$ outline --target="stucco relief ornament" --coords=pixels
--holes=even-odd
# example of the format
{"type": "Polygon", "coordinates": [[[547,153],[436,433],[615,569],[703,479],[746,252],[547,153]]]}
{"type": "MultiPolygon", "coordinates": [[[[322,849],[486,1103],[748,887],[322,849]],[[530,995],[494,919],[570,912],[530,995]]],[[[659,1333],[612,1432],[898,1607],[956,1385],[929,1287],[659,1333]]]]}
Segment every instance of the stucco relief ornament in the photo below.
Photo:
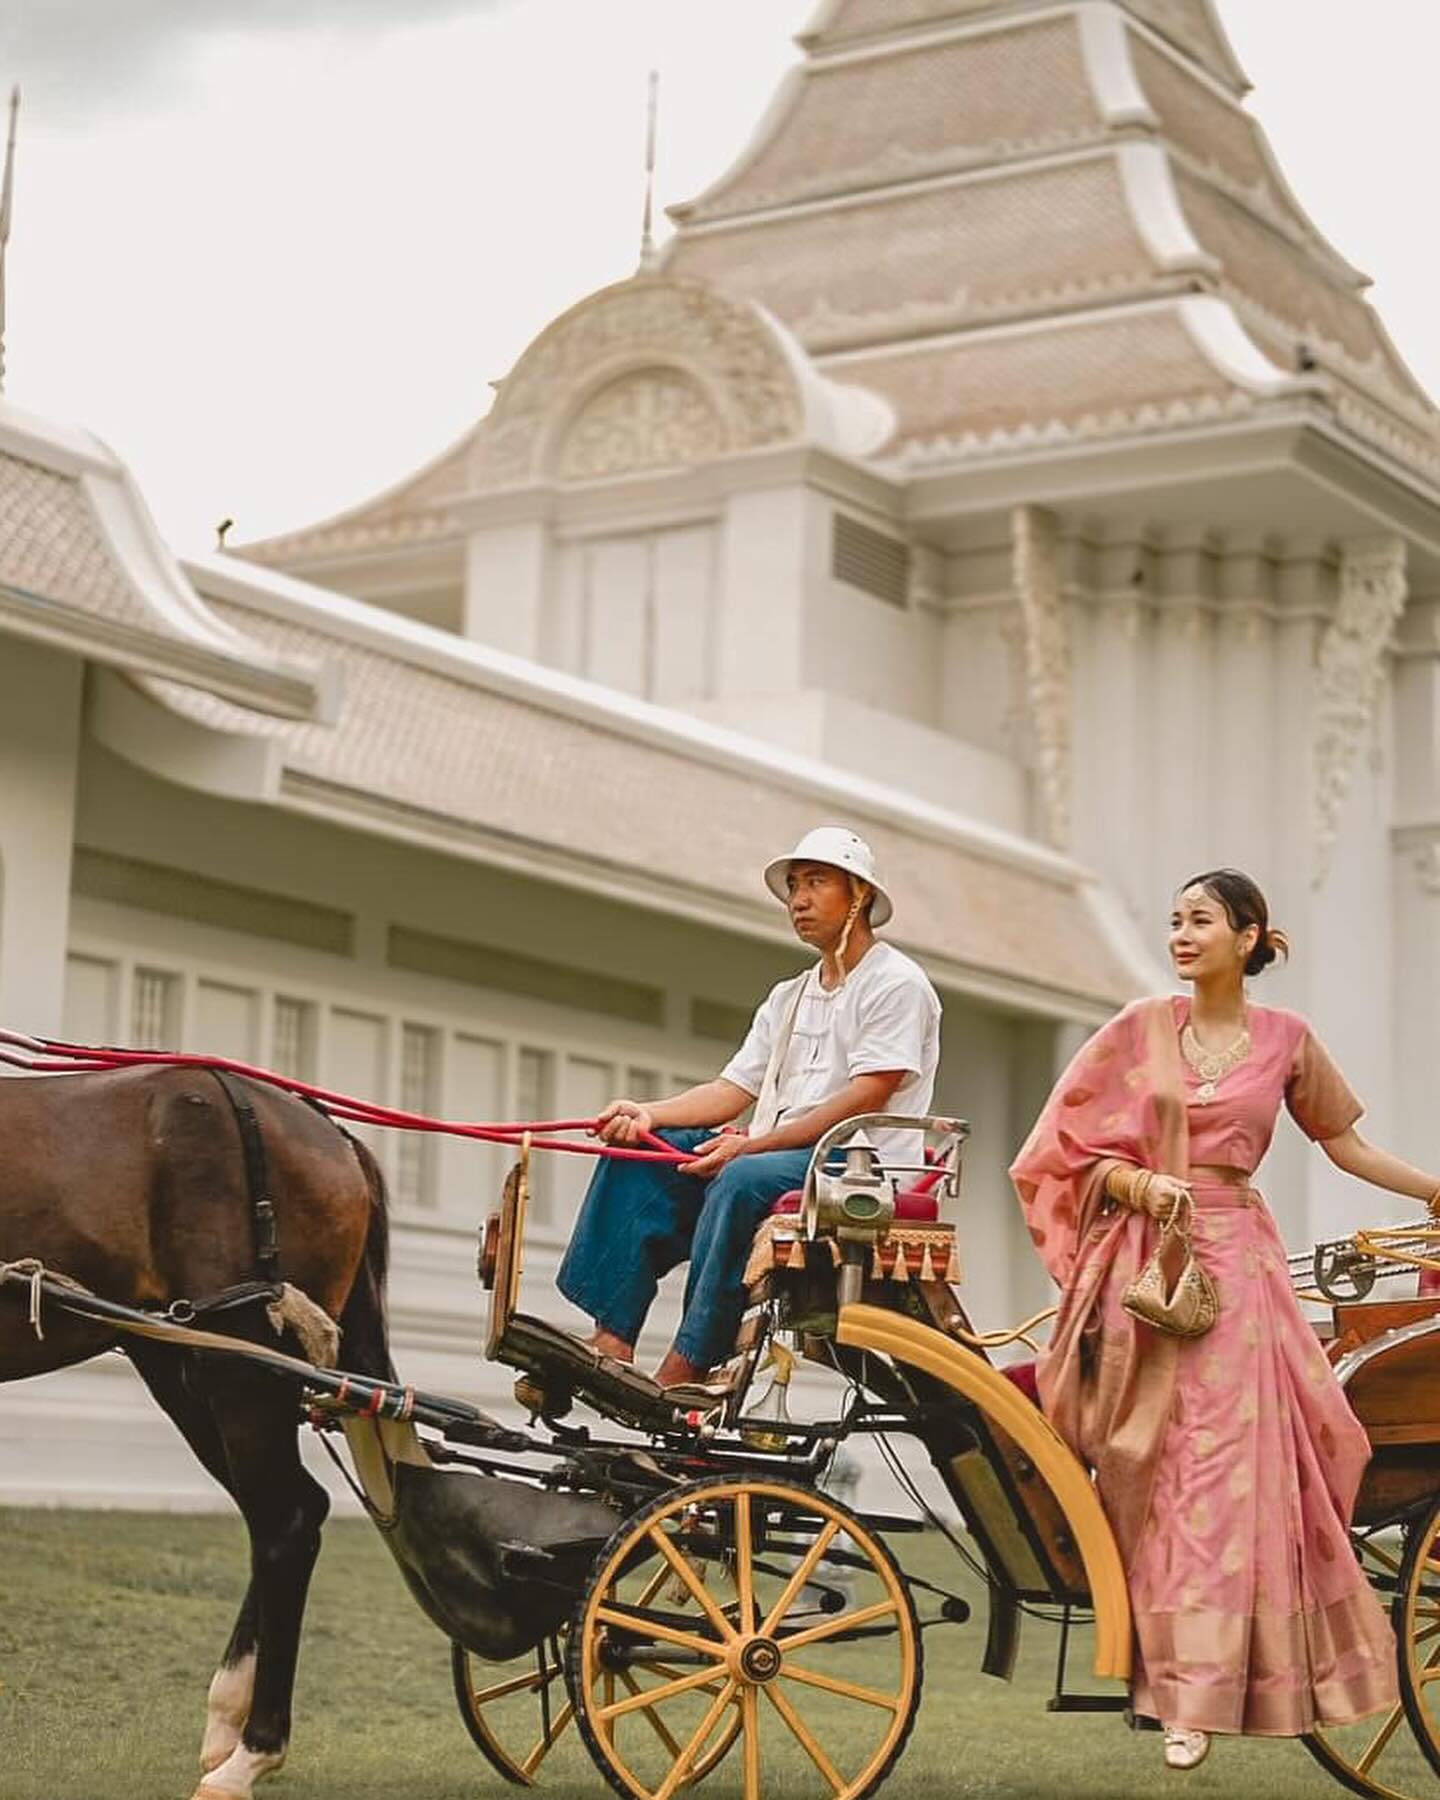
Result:
{"type": "Polygon", "coordinates": [[[1021,617],[1027,689],[1034,735],[1046,838],[1056,847],[1065,848],[1069,844],[1072,728],[1071,658],[1060,578],[1058,533],[1054,516],[1036,507],[1018,507],[1012,515],[1013,580],[1021,617]]]}
{"type": "Polygon", "coordinates": [[[724,453],[727,438],[722,421],[697,383],[678,370],[658,368],[640,371],[605,385],[585,403],[565,434],[554,466],[561,479],[579,480],[696,463],[724,453]]]}
{"type": "Polygon", "coordinates": [[[738,451],[795,439],[803,430],[804,416],[798,383],[779,340],[755,307],[725,299],[703,283],[642,276],[594,294],[550,325],[522,356],[513,371],[500,385],[496,401],[476,440],[474,473],[480,487],[516,484],[540,477],[550,433],[592,383],[601,389],[623,376],[662,365],[690,378],[720,409],[727,446],[738,451]]]}
{"type": "Polygon", "coordinates": [[[1327,874],[1338,834],[1340,817],[1360,750],[1372,727],[1385,676],[1387,653],[1407,596],[1405,548],[1402,540],[1380,540],[1347,546],[1341,560],[1338,604],[1319,646],[1313,758],[1314,780],[1313,795],[1314,885],[1320,885],[1327,874]]]}

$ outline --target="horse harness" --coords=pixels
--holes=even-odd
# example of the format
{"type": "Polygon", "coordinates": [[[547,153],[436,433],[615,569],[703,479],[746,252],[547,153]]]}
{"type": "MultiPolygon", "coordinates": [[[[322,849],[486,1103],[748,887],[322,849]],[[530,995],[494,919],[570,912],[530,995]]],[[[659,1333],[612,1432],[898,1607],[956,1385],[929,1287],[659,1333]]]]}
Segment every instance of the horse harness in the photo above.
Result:
{"type": "Polygon", "coordinates": [[[278,1297],[281,1280],[277,1225],[274,1202],[269,1190],[268,1169],[263,1137],[254,1104],[226,1071],[216,1068],[211,1071],[227,1100],[235,1118],[239,1134],[247,1191],[254,1219],[256,1263],[259,1280],[252,1287],[274,1289],[269,1298],[278,1297]]]}

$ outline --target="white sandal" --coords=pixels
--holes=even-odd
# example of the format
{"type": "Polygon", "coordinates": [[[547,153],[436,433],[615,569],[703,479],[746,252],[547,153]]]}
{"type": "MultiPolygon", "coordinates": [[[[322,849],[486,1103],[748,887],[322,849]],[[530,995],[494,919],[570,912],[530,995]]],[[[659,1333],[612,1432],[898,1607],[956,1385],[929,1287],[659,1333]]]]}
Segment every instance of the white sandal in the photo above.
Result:
{"type": "Polygon", "coordinates": [[[1167,1767],[1179,1770],[1192,1770],[1202,1762],[1210,1750],[1210,1734],[1201,1730],[1178,1727],[1164,1727],[1164,1759],[1167,1767]]]}

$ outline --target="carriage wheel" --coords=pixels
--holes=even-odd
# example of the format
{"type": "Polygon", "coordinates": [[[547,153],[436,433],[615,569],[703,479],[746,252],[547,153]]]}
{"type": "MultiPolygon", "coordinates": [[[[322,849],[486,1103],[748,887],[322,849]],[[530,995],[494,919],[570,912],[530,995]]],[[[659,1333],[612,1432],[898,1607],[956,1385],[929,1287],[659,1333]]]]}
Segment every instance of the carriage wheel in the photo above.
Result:
{"type": "MultiPolygon", "coordinates": [[[[470,1737],[492,1767],[506,1780],[517,1786],[536,1787],[540,1768],[573,1721],[574,1709],[561,1678],[568,1627],[562,1627],[554,1646],[542,1644],[527,1668],[492,1679],[499,1671],[479,1660],[458,1643],[452,1645],[452,1670],[457,1703],[470,1737]]],[[[731,1718],[702,1756],[697,1757],[687,1785],[700,1781],[722,1760],[741,1728],[738,1715],[731,1718]]],[[[648,1672],[664,1677],[673,1673],[666,1664],[647,1664],[648,1672]]],[[[648,1721],[658,1734],[667,1728],[656,1718],[648,1721]]],[[[626,1684],[632,1692],[636,1678],[627,1671],[626,1684]]]]}
{"type": "MultiPolygon", "coordinates": [[[[1431,1562],[1428,1576],[1424,1575],[1426,1563],[1435,1556],[1434,1539],[1440,1528],[1440,1507],[1421,1533],[1410,1532],[1403,1552],[1382,1532],[1355,1533],[1356,1552],[1380,1600],[1391,1612],[1397,1633],[1401,1690],[1407,1701],[1352,1726],[1321,1726],[1303,1739],[1308,1750],[1327,1771],[1351,1791],[1378,1800],[1438,1800],[1440,1788],[1430,1764],[1437,1756],[1433,1725],[1424,1730],[1409,1717],[1406,1669],[1408,1642],[1416,1628],[1424,1635],[1418,1650],[1421,1660],[1440,1653],[1440,1563],[1431,1562]],[[1417,1585],[1415,1602],[1409,1596],[1407,1570],[1414,1561],[1428,1585],[1417,1585]],[[1433,1546],[1428,1553],[1416,1556],[1421,1539],[1433,1546]],[[1415,1627],[1407,1625],[1407,1616],[1418,1621],[1415,1627]]],[[[1433,1692],[1424,1703],[1434,1703],[1433,1692]]]]}
{"type": "Polygon", "coordinates": [[[1405,1713],[1414,1736],[1432,1769],[1440,1775],[1440,1502],[1411,1527],[1399,1573],[1399,1594],[1395,1608],[1395,1622],[1400,1652],[1400,1684],[1405,1713]]]}
{"type": "Polygon", "coordinates": [[[921,1691],[922,1653],[915,1612],[904,1577],[887,1549],[856,1515],[815,1490],[767,1480],[709,1478],[665,1494],[628,1519],[605,1548],[573,1622],[567,1654],[567,1678],[581,1735],[601,1773],[625,1800],[668,1800],[727,1734],[743,1739],[743,1800],[784,1792],[789,1800],[857,1800],[874,1792],[890,1772],[911,1731],[921,1691]]]}

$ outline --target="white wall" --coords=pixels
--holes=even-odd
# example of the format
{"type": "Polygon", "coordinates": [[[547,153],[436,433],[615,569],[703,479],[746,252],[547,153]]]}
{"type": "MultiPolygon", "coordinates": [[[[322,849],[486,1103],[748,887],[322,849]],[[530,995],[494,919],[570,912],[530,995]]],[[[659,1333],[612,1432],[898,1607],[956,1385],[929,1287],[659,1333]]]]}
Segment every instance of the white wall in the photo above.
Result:
{"type": "Polygon", "coordinates": [[[0,1020],[13,1029],[51,1033],[60,1027],[83,669],[76,660],[8,637],[0,641],[0,1020]]]}

